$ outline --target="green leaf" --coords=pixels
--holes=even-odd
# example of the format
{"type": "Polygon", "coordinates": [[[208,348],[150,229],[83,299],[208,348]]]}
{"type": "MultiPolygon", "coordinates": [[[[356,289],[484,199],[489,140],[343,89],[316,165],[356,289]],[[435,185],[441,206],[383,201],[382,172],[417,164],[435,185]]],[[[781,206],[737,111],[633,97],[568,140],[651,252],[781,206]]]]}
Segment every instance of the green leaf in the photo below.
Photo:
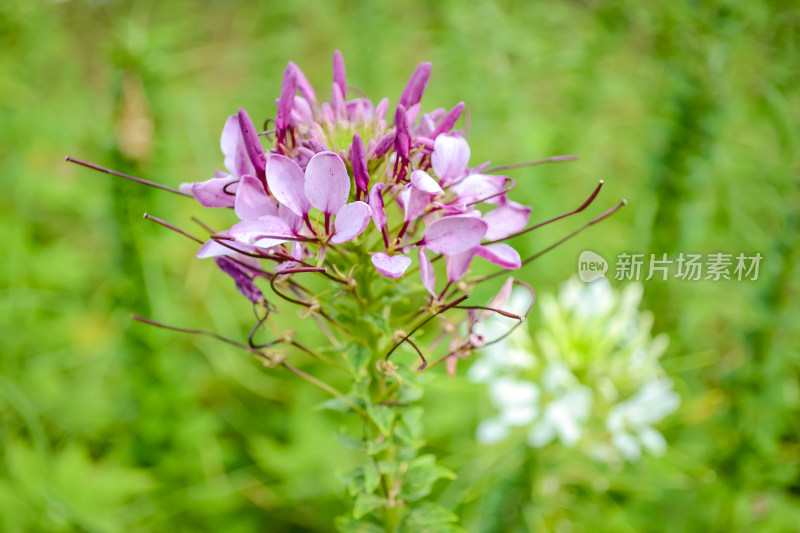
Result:
{"type": "Polygon", "coordinates": [[[371,404],[367,406],[367,412],[380,431],[385,435],[389,435],[391,433],[392,425],[394,421],[395,414],[395,410],[389,406],[381,405],[375,405],[371,404]]]}
{"type": "Polygon", "coordinates": [[[369,439],[366,443],[366,447],[367,453],[371,455],[375,455],[383,451],[389,447],[391,443],[389,439],[384,439],[380,440],[374,439],[369,439]]]}
{"type": "Polygon", "coordinates": [[[412,403],[421,399],[423,395],[424,389],[423,387],[410,381],[405,381],[404,386],[399,388],[397,401],[404,403],[412,403]]]}
{"type": "Polygon", "coordinates": [[[334,522],[336,529],[339,533],[383,533],[384,529],[371,522],[361,521],[346,517],[341,516],[336,518],[334,522]]]}
{"type": "Polygon", "coordinates": [[[364,480],[364,488],[366,493],[371,493],[376,490],[380,483],[380,474],[375,463],[371,461],[365,464],[364,464],[362,468],[364,480]]]}
{"type": "Polygon", "coordinates": [[[344,449],[358,451],[363,451],[365,447],[364,446],[364,442],[351,436],[341,432],[336,432],[335,435],[340,444],[344,449]]]}
{"type": "Polygon", "coordinates": [[[403,526],[398,529],[398,533],[467,533],[467,530],[455,524],[449,523],[442,524],[430,524],[422,526],[417,525],[411,526],[403,526]]]}
{"type": "Polygon", "coordinates": [[[359,466],[348,473],[342,476],[342,480],[347,487],[350,496],[354,497],[358,494],[365,492],[365,483],[363,467],[359,466]]]}
{"type": "Polygon", "coordinates": [[[399,468],[399,464],[394,461],[379,461],[378,466],[378,471],[382,474],[393,476],[398,472],[399,468]]]}
{"type": "Polygon", "coordinates": [[[400,441],[411,445],[417,448],[421,447],[425,443],[422,439],[423,428],[422,425],[422,408],[411,408],[404,411],[400,419],[400,423],[395,426],[394,434],[400,441]]]}
{"type": "Polygon", "coordinates": [[[350,392],[348,396],[355,399],[357,404],[365,408],[369,402],[370,394],[369,389],[370,383],[370,379],[362,379],[360,380],[355,380],[352,385],[350,392]]]}
{"type": "Polygon", "coordinates": [[[354,519],[359,519],[377,508],[386,504],[387,500],[376,495],[362,493],[357,496],[354,503],[353,512],[354,519]]]}
{"type": "Polygon", "coordinates": [[[400,498],[409,501],[414,501],[422,498],[428,495],[432,490],[433,484],[440,478],[455,479],[456,475],[448,469],[440,465],[435,464],[435,459],[433,455],[424,455],[412,461],[404,477],[400,493],[400,498]]]}
{"type": "Polygon", "coordinates": [[[430,502],[423,502],[409,511],[402,524],[407,527],[412,527],[439,524],[445,524],[458,521],[458,517],[450,510],[436,503],[430,502]]]}
{"type": "Polygon", "coordinates": [[[355,377],[355,381],[369,381],[369,372],[367,372],[367,368],[371,360],[371,355],[369,350],[366,346],[360,345],[352,345],[352,348],[347,351],[347,360],[348,366],[355,377]]]}
{"type": "Polygon", "coordinates": [[[316,409],[321,410],[330,410],[339,412],[352,413],[354,412],[351,406],[341,398],[332,398],[316,404],[316,409]]]}

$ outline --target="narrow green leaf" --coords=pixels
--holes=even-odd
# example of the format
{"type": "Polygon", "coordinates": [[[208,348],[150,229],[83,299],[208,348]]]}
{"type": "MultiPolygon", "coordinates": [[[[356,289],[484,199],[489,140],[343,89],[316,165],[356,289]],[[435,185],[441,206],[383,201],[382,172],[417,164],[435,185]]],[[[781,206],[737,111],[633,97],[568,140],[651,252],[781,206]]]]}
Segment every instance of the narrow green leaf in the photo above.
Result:
{"type": "Polygon", "coordinates": [[[392,425],[394,421],[395,411],[392,407],[383,405],[371,405],[367,405],[367,412],[380,431],[385,435],[389,435],[391,433],[392,425]]]}
{"type": "Polygon", "coordinates": [[[411,509],[404,519],[403,525],[408,527],[438,524],[445,524],[458,521],[458,517],[450,510],[436,503],[430,502],[423,502],[411,509]]]}
{"type": "Polygon", "coordinates": [[[404,476],[399,498],[409,501],[413,501],[418,500],[428,495],[432,491],[433,485],[437,480],[442,478],[455,479],[456,475],[448,469],[440,465],[435,464],[435,458],[431,455],[426,455],[413,460],[404,476]]]}
{"type": "Polygon", "coordinates": [[[363,471],[365,492],[370,493],[374,492],[380,484],[380,474],[375,463],[371,461],[363,465],[362,469],[363,471]]]}
{"type": "Polygon", "coordinates": [[[360,519],[367,514],[381,506],[385,505],[388,501],[385,499],[372,494],[368,494],[362,493],[357,496],[354,502],[353,515],[355,519],[360,519]]]}
{"type": "Polygon", "coordinates": [[[336,529],[339,533],[383,533],[384,529],[371,522],[361,521],[346,517],[339,516],[334,521],[336,529]]]}

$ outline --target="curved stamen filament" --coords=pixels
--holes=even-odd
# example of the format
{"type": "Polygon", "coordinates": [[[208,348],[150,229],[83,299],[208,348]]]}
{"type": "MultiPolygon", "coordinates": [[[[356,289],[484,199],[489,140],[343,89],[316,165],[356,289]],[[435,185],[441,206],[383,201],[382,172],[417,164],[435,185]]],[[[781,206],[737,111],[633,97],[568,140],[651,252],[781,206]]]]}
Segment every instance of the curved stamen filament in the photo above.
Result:
{"type": "Polygon", "coordinates": [[[562,156],[553,156],[532,161],[513,164],[503,165],[492,167],[484,170],[483,173],[492,173],[500,171],[544,164],[554,162],[558,162],[573,161],[578,159],[578,156],[570,155],[564,155],[562,156]]]}
{"type": "Polygon", "coordinates": [[[600,180],[597,186],[591,194],[583,204],[574,210],[560,215],[551,219],[547,220],[501,238],[489,241],[482,244],[486,245],[504,241],[524,234],[554,222],[581,212],[591,205],[591,203],[595,200],[604,184],[604,180],[600,180]]]}

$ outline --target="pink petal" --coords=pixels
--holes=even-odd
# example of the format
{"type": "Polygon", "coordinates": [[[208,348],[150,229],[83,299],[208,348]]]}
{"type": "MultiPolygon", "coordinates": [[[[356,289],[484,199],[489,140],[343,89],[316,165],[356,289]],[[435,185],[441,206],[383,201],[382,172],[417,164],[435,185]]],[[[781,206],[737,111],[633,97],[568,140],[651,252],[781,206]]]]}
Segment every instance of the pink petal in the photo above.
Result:
{"type": "Polygon", "coordinates": [[[304,187],[305,194],[312,206],[327,214],[334,215],[346,204],[350,189],[350,180],[344,163],[338,155],[331,151],[317,153],[308,164],[306,169],[304,187]]]}
{"type": "Polygon", "coordinates": [[[298,266],[300,262],[297,262],[302,259],[302,245],[298,241],[292,242],[291,247],[290,256],[298,260],[298,261],[291,261],[287,260],[275,266],[273,270],[277,272],[298,266]]]}
{"type": "Polygon", "coordinates": [[[418,103],[421,99],[431,74],[431,63],[426,62],[418,65],[410,78],[399,99],[399,104],[407,108],[418,103]]]}
{"type": "Polygon", "coordinates": [[[446,257],[446,269],[449,282],[455,282],[462,278],[467,272],[475,253],[474,249],[469,249],[469,250],[446,257]]]}
{"type": "Polygon", "coordinates": [[[494,245],[476,247],[475,254],[501,267],[509,269],[517,269],[521,267],[521,261],[519,253],[513,248],[507,244],[503,243],[493,244],[494,245]]]}
{"type": "MultiPolygon", "coordinates": [[[[208,239],[198,250],[196,257],[201,259],[204,258],[214,257],[235,255],[239,252],[248,252],[255,253],[257,248],[238,242],[232,241],[224,241],[231,246],[228,247],[213,239],[208,239]]],[[[253,261],[255,267],[259,266],[257,261],[241,254],[239,260],[247,262],[253,261]]],[[[230,237],[229,229],[216,234],[222,237],[230,237]]]]}
{"type": "Polygon", "coordinates": [[[401,198],[404,208],[404,220],[408,222],[421,216],[425,211],[430,203],[431,195],[428,193],[422,192],[410,185],[407,185],[401,194],[401,198]]]}
{"type": "Polygon", "coordinates": [[[507,199],[505,202],[487,213],[483,216],[483,220],[489,225],[485,238],[488,240],[493,240],[502,239],[526,227],[527,226],[532,208],[507,199]]]}
{"type": "Polygon", "coordinates": [[[414,137],[413,146],[416,147],[423,147],[428,153],[432,153],[434,146],[434,141],[426,137],[420,136],[414,137]]]}
{"type": "Polygon", "coordinates": [[[428,257],[425,247],[421,246],[418,251],[419,266],[421,278],[423,285],[432,296],[436,297],[435,288],[435,272],[432,263],[428,257]]]}
{"type": "Polygon", "coordinates": [[[329,242],[335,244],[340,244],[351,241],[357,237],[365,230],[369,223],[372,216],[372,212],[369,205],[361,201],[356,201],[342,207],[337,214],[334,221],[334,233],[329,242]]]}
{"type": "Polygon", "coordinates": [[[346,110],[344,98],[344,94],[335,82],[332,86],[331,96],[331,100],[330,104],[334,114],[335,118],[339,120],[344,119],[346,114],[346,110]]]}
{"type": "Polygon", "coordinates": [[[465,203],[469,203],[481,201],[499,193],[503,190],[508,180],[505,176],[493,176],[478,174],[472,174],[457,183],[450,186],[449,189],[458,195],[458,202],[465,203]]]}
{"type": "Polygon", "coordinates": [[[411,185],[415,187],[418,190],[432,195],[441,194],[444,192],[437,182],[428,174],[422,170],[416,170],[411,173],[410,179],[411,185]]]}
{"type": "Polygon", "coordinates": [[[313,113],[308,100],[301,96],[294,96],[294,105],[292,111],[292,117],[296,117],[300,120],[309,124],[313,122],[313,113]]]}
{"type": "Polygon", "coordinates": [[[389,256],[387,253],[379,252],[374,254],[371,259],[378,272],[387,277],[394,279],[396,279],[400,277],[410,265],[412,261],[411,258],[401,255],[389,256]]]}
{"type": "Polygon", "coordinates": [[[336,119],[333,110],[331,106],[328,102],[323,102],[321,106],[321,111],[323,120],[331,125],[335,123],[336,119]]]}
{"type": "Polygon", "coordinates": [[[242,107],[238,110],[239,126],[241,130],[243,144],[251,162],[256,170],[256,175],[263,177],[263,173],[266,165],[266,158],[264,150],[258,135],[248,114],[242,107]]]}
{"type": "Polygon", "coordinates": [[[414,124],[419,113],[421,109],[421,104],[416,104],[407,108],[406,117],[407,115],[407,122],[410,128],[414,124]]]}
{"type": "Polygon", "coordinates": [[[278,215],[291,229],[295,234],[299,235],[303,225],[303,219],[284,204],[279,204],[278,209],[278,215]]]}
{"type": "MultiPolygon", "coordinates": [[[[205,207],[234,207],[235,193],[237,186],[233,184],[238,181],[236,177],[228,175],[223,178],[212,178],[206,181],[187,184],[189,191],[199,203],[205,207]],[[227,186],[227,194],[225,191],[227,186]]],[[[181,191],[185,188],[182,184],[181,191]]]]}
{"type": "Polygon", "coordinates": [[[459,136],[447,134],[448,135],[439,135],[435,140],[433,153],[431,157],[432,166],[437,176],[444,182],[452,181],[466,174],[467,167],[470,157],[470,149],[466,140],[459,136]]]}
{"type": "Polygon", "coordinates": [[[267,196],[260,180],[252,176],[246,175],[241,178],[237,188],[235,200],[235,211],[240,220],[255,219],[265,215],[277,215],[277,206],[274,200],[267,196]]]}
{"type": "Polygon", "coordinates": [[[398,105],[395,114],[395,125],[396,133],[394,146],[398,156],[406,160],[409,158],[411,140],[411,136],[407,119],[406,110],[402,105],[398,105]]]}
{"type": "Polygon", "coordinates": [[[357,189],[366,193],[368,189],[369,176],[367,164],[367,159],[362,138],[358,133],[354,133],[350,154],[354,175],[354,179],[357,189]]]}
{"type": "Polygon", "coordinates": [[[275,121],[276,129],[280,132],[289,128],[289,120],[294,101],[296,90],[296,70],[291,63],[285,68],[282,84],[281,95],[278,104],[278,109],[275,121]]]}
{"type": "Polygon", "coordinates": [[[420,120],[420,125],[418,129],[418,133],[424,136],[429,138],[435,130],[435,123],[430,114],[423,114],[420,120]]]}
{"type": "Polygon", "coordinates": [[[391,130],[378,140],[372,152],[372,158],[379,159],[386,155],[395,143],[396,135],[395,130],[391,130]]]}
{"type": "Polygon", "coordinates": [[[449,132],[453,127],[462,113],[465,106],[464,102],[459,102],[456,106],[447,113],[435,130],[431,137],[435,139],[441,134],[449,132]]]}
{"type": "Polygon", "coordinates": [[[384,183],[376,183],[372,188],[369,195],[369,204],[371,208],[373,221],[378,228],[381,229],[385,226],[387,218],[385,213],[382,192],[385,185],[384,183]]]}
{"type": "Polygon", "coordinates": [[[346,102],[345,106],[347,113],[347,119],[352,122],[362,122],[366,119],[372,117],[373,113],[373,106],[372,101],[366,98],[357,98],[346,102]]]}
{"type": "MultiPolygon", "coordinates": [[[[195,256],[200,259],[214,257],[226,256],[236,253],[236,251],[223,245],[212,239],[210,239],[202,244],[195,256]]],[[[237,245],[231,245],[235,247],[237,245]]]]}
{"type": "Polygon", "coordinates": [[[224,164],[227,170],[233,175],[237,177],[241,176],[245,174],[256,175],[256,171],[245,148],[239,123],[239,119],[238,115],[231,115],[227,120],[222,133],[220,141],[221,149],[225,157],[224,164]]]}
{"type": "Polygon", "coordinates": [[[389,98],[383,98],[378,104],[375,109],[375,117],[380,120],[381,119],[385,119],[386,114],[388,110],[389,104],[389,98]]]}
{"type": "Polygon", "coordinates": [[[271,192],[280,203],[286,206],[299,216],[306,214],[311,208],[304,189],[305,178],[302,170],[294,160],[279,154],[272,154],[267,162],[266,175],[267,182],[271,192]]]}
{"type": "Polygon", "coordinates": [[[335,50],[333,57],[333,76],[334,84],[338,86],[343,96],[347,93],[346,79],[346,74],[344,61],[341,53],[339,50],[335,50]]]}
{"type": "Polygon", "coordinates": [[[438,219],[430,224],[425,230],[423,236],[424,245],[436,253],[451,255],[466,251],[478,245],[485,234],[488,226],[484,221],[477,217],[469,215],[456,215],[438,219]]]}
{"type": "Polygon", "coordinates": [[[229,231],[231,237],[243,243],[261,248],[268,248],[289,241],[293,235],[288,225],[279,217],[270,215],[243,221],[234,225],[229,231]]]}
{"type": "Polygon", "coordinates": [[[229,258],[219,257],[214,259],[218,267],[225,273],[232,277],[239,292],[254,303],[259,303],[265,299],[262,293],[253,282],[253,275],[249,270],[229,258]]]}
{"type": "Polygon", "coordinates": [[[297,89],[306,100],[311,103],[316,102],[315,92],[302,71],[296,64],[290,61],[288,64],[289,68],[293,70],[297,89]]]}
{"type": "MultiPolygon", "coordinates": [[[[488,306],[495,309],[503,309],[508,301],[513,287],[514,277],[509,277],[505,282],[495,297],[490,302],[488,306]]],[[[486,319],[494,313],[491,311],[485,310],[480,315],[479,320],[481,321],[486,319]]]]}

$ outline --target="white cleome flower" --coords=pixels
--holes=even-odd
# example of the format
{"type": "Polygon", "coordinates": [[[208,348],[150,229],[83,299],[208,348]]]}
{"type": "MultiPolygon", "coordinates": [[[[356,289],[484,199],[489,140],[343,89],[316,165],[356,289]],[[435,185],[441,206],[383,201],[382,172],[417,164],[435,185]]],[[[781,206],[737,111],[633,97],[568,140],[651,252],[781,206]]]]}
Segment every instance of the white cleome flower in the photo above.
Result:
{"type": "MultiPolygon", "coordinates": [[[[539,300],[537,323],[542,325],[533,337],[523,325],[501,341],[487,346],[467,374],[473,382],[486,383],[491,403],[498,413],[478,426],[477,439],[482,445],[494,444],[507,438],[519,427],[527,428],[527,443],[539,448],[557,442],[566,447],[576,447],[595,459],[604,461],[637,460],[644,450],[654,455],[663,455],[667,446],[666,440],[654,426],[679,407],[680,399],[658,361],[668,345],[666,335],[651,336],[652,314],[638,310],[642,295],[641,284],[629,284],[621,291],[614,290],[605,278],[586,284],[574,279],[565,283],[557,296],[545,295],[539,300]]],[[[481,324],[480,334],[489,340],[499,338],[513,326],[516,321],[495,315],[481,324]]],[[[528,306],[530,295],[521,291],[513,293],[505,310],[519,313],[528,306]]]]}

